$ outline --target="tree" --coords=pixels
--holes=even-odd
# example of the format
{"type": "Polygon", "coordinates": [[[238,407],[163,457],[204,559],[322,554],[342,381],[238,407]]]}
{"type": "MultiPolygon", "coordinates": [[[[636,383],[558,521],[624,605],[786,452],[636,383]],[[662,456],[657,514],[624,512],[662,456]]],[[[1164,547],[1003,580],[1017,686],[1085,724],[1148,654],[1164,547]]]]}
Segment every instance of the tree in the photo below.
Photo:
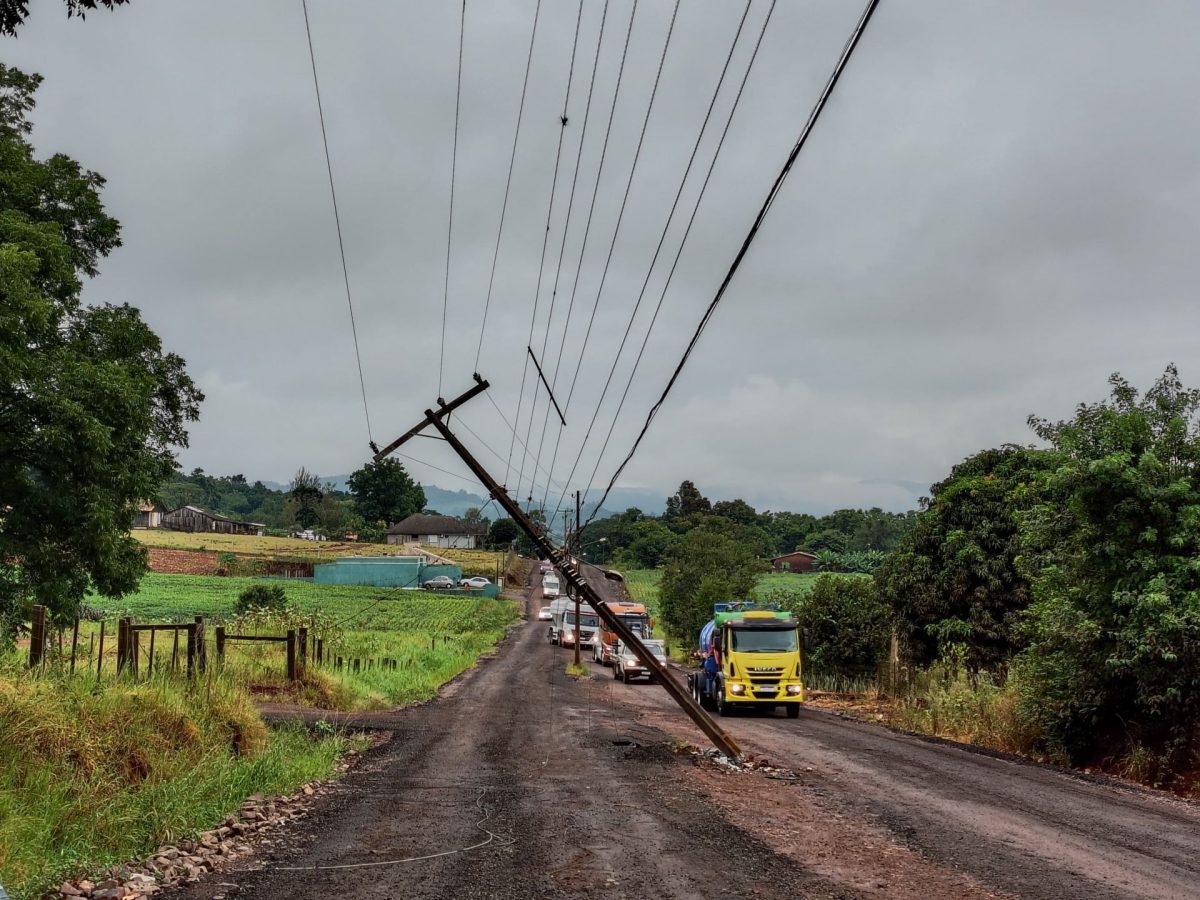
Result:
{"type": "Polygon", "coordinates": [[[698,514],[705,515],[712,513],[712,507],[710,501],[704,497],[691,480],[685,480],[681,484],[677,493],[667,500],[665,519],[684,518],[698,514]]]}
{"type": "Polygon", "coordinates": [[[60,621],[73,614],[90,588],[114,598],[134,590],[145,568],[146,552],[128,533],[138,501],[153,497],[175,468],[174,448],[187,446],[186,422],[197,420],[203,396],[187,374],[183,359],[166,351],[134,307],[81,305],[81,279],[98,274],[98,261],[120,245],[119,224],[106,213],[99,194],[105,180],[62,154],[38,161],[27,138],[39,78],[0,64],[0,617],[11,621],[35,601],[47,605],[60,621]]]}
{"type": "Polygon", "coordinates": [[[319,478],[302,466],[293,477],[288,494],[295,523],[304,529],[309,529],[317,525],[321,520],[320,507],[324,494],[319,478]]]}
{"type": "Polygon", "coordinates": [[[688,533],[667,557],[660,588],[662,618],[669,631],[681,639],[694,639],[712,614],[712,603],[748,599],[752,597],[758,578],[764,567],[751,551],[728,536],[712,531],[697,529],[688,533]]]}
{"type": "Polygon", "coordinates": [[[501,517],[492,522],[489,528],[487,537],[489,545],[494,549],[506,548],[514,542],[520,536],[520,530],[515,521],[507,517],[501,517]]]}
{"type": "Polygon", "coordinates": [[[478,507],[471,507],[466,510],[461,519],[464,523],[478,528],[482,531],[486,531],[490,524],[490,520],[482,515],[482,510],[478,507]]]}
{"type": "Polygon", "coordinates": [[[857,675],[872,673],[885,654],[891,631],[891,617],[889,608],[878,600],[873,579],[861,576],[822,575],[817,578],[812,590],[794,612],[811,642],[810,668],[826,673],[857,675]]]}
{"type": "Polygon", "coordinates": [[[915,662],[930,662],[946,649],[946,640],[965,647],[967,665],[973,668],[1002,664],[1021,648],[1020,619],[1031,599],[1027,579],[1018,571],[1016,560],[1020,552],[1019,511],[1028,504],[1026,491],[1039,474],[1050,468],[1053,461],[1048,452],[1007,444],[1001,448],[982,451],[956,465],[946,479],[931,487],[931,495],[908,535],[875,572],[882,600],[891,607],[915,662]]]}
{"type": "Polygon", "coordinates": [[[1200,391],[1184,388],[1174,365],[1143,395],[1118,375],[1112,375],[1109,401],[1079,406],[1073,419],[1054,423],[1031,416],[1030,427],[1054,448],[1056,465],[1039,474],[1033,507],[1024,517],[1023,570],[1031,580],[1034,602],[1029,611],[1028,649],[1019,662],[1028,705],[1054,744],[1078,761],[1143,749],[1154,755],[1160,776],[1196,767],[1195,738],[1200,731],[1200,494],[1200,391]]]}
{"type": "Polygon", "coordinates": [[[712,505],[712,513],[725,518],[739,525],[758,525],[760,521],[759,515],[755,509],[743,500],[739,499],[720,501],[712,505]]]}
{"type": "Polygon", "coordinates": [[[413,514],[421,512],[426,505],[426,496],[422,487],[413,480],[399,460],[389,457],[366,465],[354,472],[347,481],[356,512],[369,522],[383,521],[389,524],[394,524],[413,514]]]}
{"type": "MultiPolygon", "coordinates": [[[[679,537],[657,519],[644,519],[632,525],[633,539],[628,546],[628,551],[636,562],[638,568],[657,568],[663,558],[679,541],[679,537]]],[[[588,548],[589,555],[592,550],[604,545],[599,544],[588,548]]]]}
{"type": "MultiPolygon", "coordinates": [[[[0,35],[15,36],[18,28],[25,23],[29,14],[29,0],[5,0],[0,6],[0,35]]],[[[130,0],[66,0],[68,17],[77,16],[81,19],[85,18],[85,11],[94,10],[100,6],[112,10],[117,6],[126,4],[130,0]]]]}

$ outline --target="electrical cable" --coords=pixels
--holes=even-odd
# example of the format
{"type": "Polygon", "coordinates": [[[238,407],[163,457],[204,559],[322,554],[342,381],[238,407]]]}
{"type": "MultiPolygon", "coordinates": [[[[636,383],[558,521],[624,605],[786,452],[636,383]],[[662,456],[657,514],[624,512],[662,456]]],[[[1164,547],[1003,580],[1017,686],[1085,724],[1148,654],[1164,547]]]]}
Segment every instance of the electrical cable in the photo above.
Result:
{"type": "Polygon", "coordinates": [[[351,294],[345,250],[336,193],[319,84],[315,55],[307,6],[307,0],[301,0],[319,117],[335,222],[339,252],[343,271],[344,284],[350,319],[353,341],[365,417],[368,433],[369,445],[374,446],[362,365],[351,294]]]}
{"type": "Polygon", "coordinates": [[[764,220],[777,198],[782,186],[806,142],[880,1],[868,0],[865,7],[816,103],[813,108],[783,166],[770,188],[764,201],[729,269],[704,313],[680,360],[669,379],[660,397],[651,408],[631,448],[614,473],[602,496],[585,525],[592,521],[623,471],[636,452],[649,428],[668,396],[759,231],[764,220]]]}
{"type": "MultiPolygon", "coordinates": [[[[546,226],[542,252],[544,257],[553,208],[562,149],[568,119],[567,112],[572,84],[584,1],[580,0],[579,9],[562,112],[560,116],[560,130],[551,185],[546,226]]],[[[526,355],[523,371],[515,419],[519,423],[530,359],[526,355]]],[[[510,447],[503,484],[507,485],[518,429],[513,428],[513,439],[510,443],[510,447]]],[[[535,292],[528,343],[531,346],[537,316],[538,296],[535,292]]],[[[597,45],[597,62],[603,35],[604,17],[602,20],[597,45]]],[[[605,0],[605,17],[609,0],[605,0]]],[[[594,65],[592,78],[594,83],[595,71],[594,65]]],[[[540,289],[540,267],[538,285],[540,289]]]]}
{"type": "Polygon", "coordinates": [[[438,398],[442,397],[442,387],[448,303],[448,294],[451,258],[451,247],[455,191],[457,148],[458,139],[462,73],[463,47],[465,28],[465,20],[466,0],[462,0],[461,7],[456,90],[456,99],[452,151],[449,208],[447,234],[442,324],[438,376],[438,398]]]}
{"type": "MultiPolygon", "coordinates": [[[[633,1],[630,18],[614,89],[613,97],[597,177],[597,184],[602,170],[621,86],[634,23],[638,6],[638,0],[633,1]]],[[[557,272],[544,334],[540,357],[544,360],[556,302],[558,278],[557,272]]],[[[564,223],[563,236],[563,244],[565,245],[569,223],[570,207],[573,203],[575,186],[579,169],[579,163],[582,153],[585,135],[581,134],[579,152],[577,157],[575,177],[573,181],[568,210],[567,219],[564,223]]],[[[537,386],[535,381],[534,386],[534,396],[525,438],[526,445],[530,443],[533,422],[536,415],[537,397],[537,386]]],[[[523,480],[524,462],[527,457],[523,456],[517,484],[517,493],[519,497],[523,480]]],[[[591,104],[592,92],[591,86],[589,90],[587,107],[585,111],[585,131],[591,104]]],[[[549,399],[545,416],[549,416],[549,399]]],[[[598,43],[596,61],[598,64],[599,48],[598,43]]],[[[541,281],[541,274],[539,270],[539,290],[541,281]]],[[[594,85],[595,66],[593,72],[593,87],[594,85]]],[[[589,211],[589,226],[591,214],[589,211]]],[[[544,267],[544,252],[542,263],[544,267]]],[[[607,13],[607,1],[605,11],[607,13]]]]}
{"type": "MultiPolygon", "coordinates": [[[[703,121],[699,131],[688,162],[649,267],[630,320],[630,327],[640,305],[686,184],[716,103],[728,72],[732,58],[741,37],[751,4],[751,0],[747,0],[703,121]]],[[[598,292],[577,361],[565,405],[569,408],[598,307],[600,296],[598,292]]],[[[555,469],[563,429],[559,428],[551,461],[550,472],[555,469]]],[[[563,351],[560,347],[560,359],[563,351]]]]}
{"type": "MultiPolygon", "coordinates": [[[[772,0],[728,115],[723,129],[670,268],[626,384],[584,491],[585,495],[590,491],[639,367],[685,247],[689,238],[735,115],[756,60],[776,5],[772,0]]],[[[611,379],[629,333],[628,327],[608,378],[611,379]]],[[[608,386],[607,381],[594,415],[598,414],[608,386]]],[[[648,284],[651,272],[648,271],[642,289],[643,294],[648,284]]],[[[639,306],[643,295],[639,294],[639,306]]],[[[634,323],[631,317],[629,328],[634,323]]]]}
{"type": "MultiPolygon", "coordinates": [[[[680,0],[676,0],[667,32],[630,169],[599,284],[593,310],[592,321],[605,285],[615,247],[620,231],[654,105],[678,15],[680,0]]],[[[571,312],[573,308],[584,260],[584,255],[600,181],[600,170],[598,170],[588,220],[588,226],[584,236],[584,245],[581,249],[559,353],[555,365],[553,384],[556,388],[571,312]]],[[[545,441],[549,410],[547,409],[538,446],[537,460],[539,464],[545,441]]],[[[609,120],[609,131],[612,124],[612,115],[615,111],[617,96],[615,92],[609,120]]],[[[607,133],[603,150],[607,151],[608,139],[607,133]]],[[[617,89],[621,87],[619,75],[617,89]]],[[[583,342],[586,349],[587,334],[583,342]]],[[[602,169],[604,157],[602,153],[601,164],[602,169]]],[[[629,29],[632,30],[632,15],[629,29]]],[[[622,71],[625,65],[622,57],[622,71]]],[[[589,321],[589,335],[591,326],[589,321]]]]}
{"type": "Polygon", "coordinates": [[[529,46],[510,159],[488,286],[480,329],[480,333],[474,368],[478,372],[479,364],[493,289],[498,258],[506,215],[525,103],[542,0],[537,0],[530,37],[529,46]]]}

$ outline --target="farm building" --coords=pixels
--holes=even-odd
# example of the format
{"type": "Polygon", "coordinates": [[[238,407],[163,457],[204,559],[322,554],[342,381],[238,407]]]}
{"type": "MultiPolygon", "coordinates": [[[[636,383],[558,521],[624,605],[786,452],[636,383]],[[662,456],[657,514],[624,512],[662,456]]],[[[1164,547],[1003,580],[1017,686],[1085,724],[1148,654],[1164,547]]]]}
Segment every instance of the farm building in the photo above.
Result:
{"type": "Polygon", "coordinates": [[[161,527],[163,517],[167,511],[165,507],[160,504],[143,501],[138,506],[132,527],[154,529],[161,527]]]}
{"type": "Polygon", "coordinates": [[[475,549],[483,532],[479,527],[470,525],[450,516],[414,514],[397,523],[388,529],[387,540],[388,544],[417,544],[442,548],[461,549],[475,549]]]}
{"type": "Polygon", "coordinates": [[[777,572],[811,572],[816,570],[817,554],[797,550],[790,553],[772,558],[772,569],[777,572]]]}
{"type": "Polygon", "coordinates": [[[162,517],[161,527],[177,531],[251,535],[262,536],[265,532],[265,524],[236,521],[220,514],[209,512],[193,506],[184,506],[166,513],[162,517]]]}

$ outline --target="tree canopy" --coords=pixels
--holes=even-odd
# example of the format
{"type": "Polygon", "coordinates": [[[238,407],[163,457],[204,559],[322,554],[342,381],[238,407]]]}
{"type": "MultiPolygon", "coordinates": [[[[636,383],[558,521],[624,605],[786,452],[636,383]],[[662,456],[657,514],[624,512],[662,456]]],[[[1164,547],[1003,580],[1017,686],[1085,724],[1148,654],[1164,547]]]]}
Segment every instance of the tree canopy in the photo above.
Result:
{"type": "Polygon", "coordinates": [[[153,497],[175,468],[175,448],[187,446],[186,422],[197,420],[202,397],[178,355],[167,352],[135,308],[125,305],[84,306],[79,299],[83,278],[97,274],[99,261],[120,244],[119,224],[106,213],[99,194],[105,180],[62,154],[39,161],[27,139],[40,78],[0,64],[0,614],[20,613],[30,602],[42,602],[62,618],[74,611],[91,588],[110,597],[133,591],[145,567],[145,550],[127,534],[139,501],[153,497]]]}
{"type": "Polygon", "coordinates": [[[667,556],[660,588],[661,611],[664,622],[671,633],[688,640],[694,639],[711,616],[714,603],[750,599],[764,565],[745,545],[722,533],[706,529],[694,529],[686,534],[667,556]]]}
{"type": "Polygon", "coordinates": [[[365,465],[350,476],[349,486],[357,513],[368,523],[384,522],[389,526],[425,509],[426,496],[422,487],[413,480],[399,460],[389,457],[365,465]]]}
{"type": "MultiPolygon", "coordinates": [[[[29,0],[6,0],[0,4],[0,35],[15,36],[19,27],[25,23],[29,15],[29,0]]],[[[111,10],[118,6],[126,4],[130,0],[65,0],[68,17],[77,16],[83,20],[87,11],[96,9],[101,6],[111,10]]]]}

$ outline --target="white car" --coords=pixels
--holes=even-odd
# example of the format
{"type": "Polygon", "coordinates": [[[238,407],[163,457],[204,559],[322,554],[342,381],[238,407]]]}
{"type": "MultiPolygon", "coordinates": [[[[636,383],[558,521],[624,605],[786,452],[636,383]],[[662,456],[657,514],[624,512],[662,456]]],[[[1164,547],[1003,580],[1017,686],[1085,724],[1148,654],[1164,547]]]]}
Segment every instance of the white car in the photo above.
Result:
{"type": "Polygon", "coordinates": [[[471,590],[480,590],[492,583],[488,578],[480,576],[476,576],[471,578],[465,578],[459,580],[459,587],[471,590]]]}
{"type": "Polygon", "coordinates": [[[554,616],[552,606],[541,607],[537,616],[538,621],[553,621],[554,616]]]}

